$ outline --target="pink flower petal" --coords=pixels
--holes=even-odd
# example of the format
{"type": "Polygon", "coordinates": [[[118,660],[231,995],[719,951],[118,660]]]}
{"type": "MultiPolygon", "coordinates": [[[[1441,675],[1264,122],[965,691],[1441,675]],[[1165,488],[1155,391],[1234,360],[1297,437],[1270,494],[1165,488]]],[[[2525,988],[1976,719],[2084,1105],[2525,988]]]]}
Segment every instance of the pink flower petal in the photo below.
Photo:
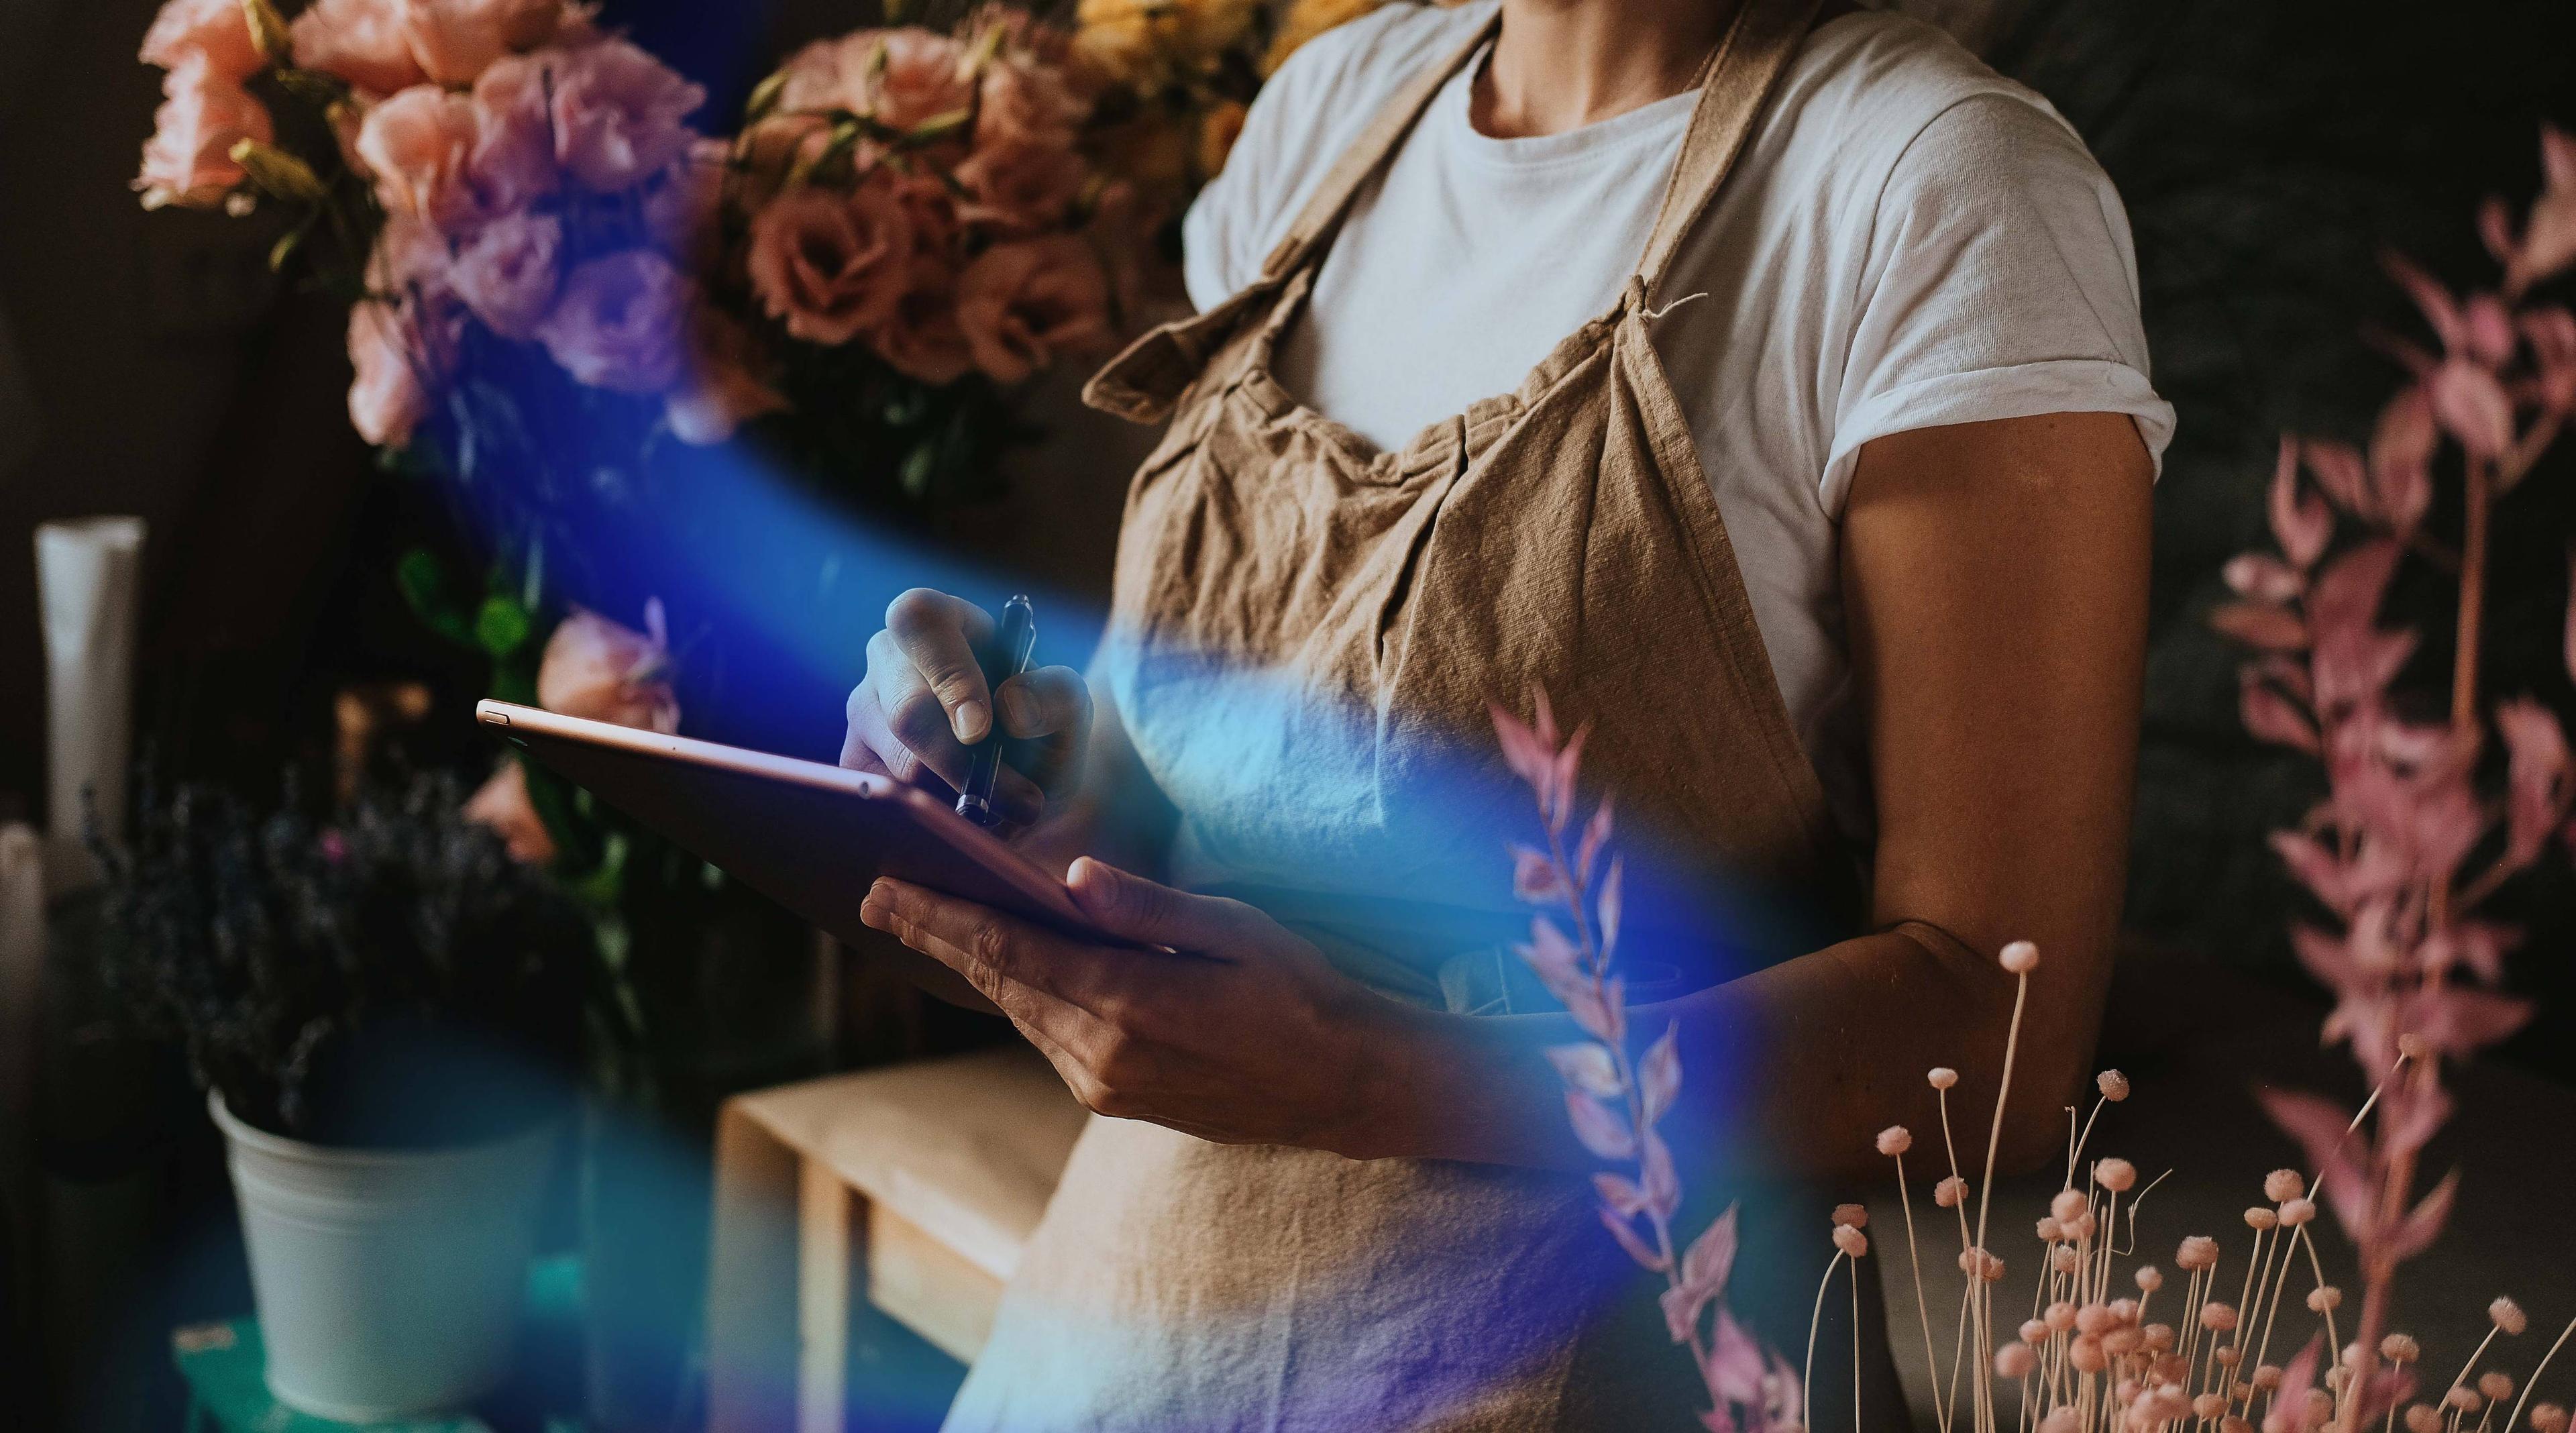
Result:
{"type": "Polygon", "coordinates": [[[2455,358],[2436,369],[2427,386],[2436,418],[2447,432],[2475,457],[2492,459],[2512,448],[2515,438],[2511,400],[2493,373],[2466,359],[2455,358]]]}

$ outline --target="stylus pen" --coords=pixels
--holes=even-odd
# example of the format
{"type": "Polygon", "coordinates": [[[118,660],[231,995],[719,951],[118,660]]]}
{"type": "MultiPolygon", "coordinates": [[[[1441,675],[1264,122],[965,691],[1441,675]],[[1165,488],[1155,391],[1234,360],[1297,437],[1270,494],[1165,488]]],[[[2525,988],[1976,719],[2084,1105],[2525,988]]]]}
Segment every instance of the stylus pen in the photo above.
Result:
{"type": "Polygon", "coordinates": [[[972,750],[967,779],[956,806],[957,813],[982,826],[998,825],[999,817],[993,805],[993,795],[1001,764],[1005,738],[1001,726],[998,687],[1005,681],[1026,671],[1032,656],[1035,638],[1033,605],[1027,595],[1013,595],[1004,605],[994,650],[998,660],[987,668],[986,676],[993,693],[993,725],[986,739],[972,750]]]}

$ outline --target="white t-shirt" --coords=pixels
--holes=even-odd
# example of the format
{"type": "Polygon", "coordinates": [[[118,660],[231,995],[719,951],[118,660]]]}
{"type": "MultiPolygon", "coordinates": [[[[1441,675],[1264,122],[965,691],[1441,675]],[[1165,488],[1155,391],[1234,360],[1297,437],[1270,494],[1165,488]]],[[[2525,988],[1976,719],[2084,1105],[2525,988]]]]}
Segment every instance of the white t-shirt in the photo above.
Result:
{"type": "MultiPolygon", "coordinates": [[[[1838,586],[1838,522],[1858,449],[1874,438],[1916,428],[2077,410],[2129,413],[2159,461],[2174,421],[2150,385],[2131,240],[2119,196],[2064,120],[2037,94],[1998,77],[1939,30],[1898,16],[1862,11],[1820,25],[1797,56],[1723,190],[1667,273],[1662,301],[1701,293],[1655,322],[1654,335],[1719,501],[1779,686],[1846,832],[1866,846],[1872,827],[1838,586]]],[[[1471,125],[1469,65],[1442,90],[1391,164],[1361,193],[1321,267],[1308,316],[1291,329],[1278,354],[1279,379],[1321,412],[1388,449],[1483,397],[1509,392],[1569,332],[1611,308],[1640,257],[1695,98],[1683,93],[1566,134],[1495,140],[1471,125]]],[[[1188,212],[1184,233],[1189,295],[1203,311],[1251,281],[1325,172],[1405,78],[1447,57],[1493,15],[1497,0],[1447,8],[1396,3],[1327,33],[1301,49],[1261,92],[1226,167],[1188,212]]]]}

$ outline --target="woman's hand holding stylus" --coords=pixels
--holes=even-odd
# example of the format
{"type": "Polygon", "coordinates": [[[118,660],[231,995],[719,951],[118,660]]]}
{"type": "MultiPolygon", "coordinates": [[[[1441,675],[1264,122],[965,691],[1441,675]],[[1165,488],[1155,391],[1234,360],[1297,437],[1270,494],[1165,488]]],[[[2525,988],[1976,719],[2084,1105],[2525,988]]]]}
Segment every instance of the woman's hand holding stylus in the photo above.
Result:
{"type": "Polygon", "coordinates": [[[1060,805],[1077,788],[1093,710],[1082,675],[1065,666],[1035,668],[989,690],[978,657],[995,630],[993,617],[972,602],[922,587],[897,596],[887,609],[886,626],[869,641],[867,674],[847,699],[848,729],[839,765],[919,785],[950,801],[966,780],[971,748],[993,733],[997,712],[1001,732],[1016,742],[995,785],[995,803],[1008,827],[1026,827],[1060,805]]]}

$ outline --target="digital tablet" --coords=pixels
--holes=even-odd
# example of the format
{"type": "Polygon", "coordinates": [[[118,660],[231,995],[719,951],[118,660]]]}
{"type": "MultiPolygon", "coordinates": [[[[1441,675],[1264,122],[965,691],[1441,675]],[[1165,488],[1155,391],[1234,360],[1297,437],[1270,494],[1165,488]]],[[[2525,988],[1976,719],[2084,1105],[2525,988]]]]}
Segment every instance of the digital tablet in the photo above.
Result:
{"type": "Polygon", "coordinates": [[[485,699],[476,708],[477,719],[565,778],[839,939],[856,942],[865,926],[858,913],[874,877],[887,875],[1000,909],[1055,929],[1114,944],[1129,944],[1094,930],[1062,882],[927,793],[885,777],[803,760],[557,714],[536,708],[485,699]]]}

